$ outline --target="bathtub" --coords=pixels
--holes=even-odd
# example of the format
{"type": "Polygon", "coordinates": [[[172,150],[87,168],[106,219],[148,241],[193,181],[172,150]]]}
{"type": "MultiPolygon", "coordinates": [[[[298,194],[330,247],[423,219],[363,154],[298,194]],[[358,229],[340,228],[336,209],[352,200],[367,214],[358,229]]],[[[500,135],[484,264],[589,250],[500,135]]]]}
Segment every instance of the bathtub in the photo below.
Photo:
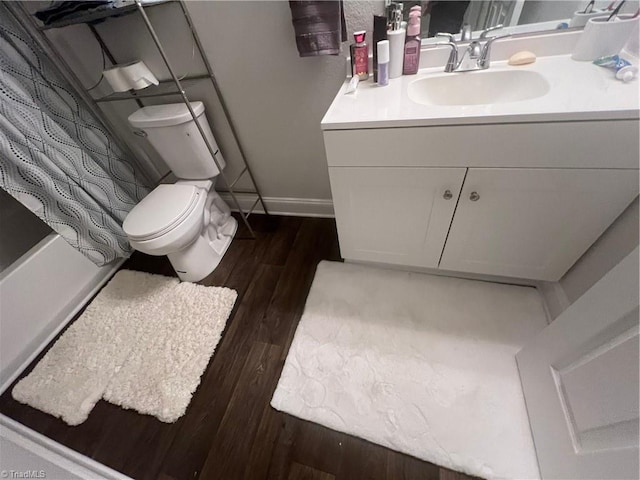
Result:
{"type": "Polygon", "coordinates": [[[103,267],[97,266],[65,242],[59,234],[51,233],[23,255],[9,267],[0,273],[0,392],[4,391],[18,375],[111,277],[124,261],[123,259],[103,267]]]}

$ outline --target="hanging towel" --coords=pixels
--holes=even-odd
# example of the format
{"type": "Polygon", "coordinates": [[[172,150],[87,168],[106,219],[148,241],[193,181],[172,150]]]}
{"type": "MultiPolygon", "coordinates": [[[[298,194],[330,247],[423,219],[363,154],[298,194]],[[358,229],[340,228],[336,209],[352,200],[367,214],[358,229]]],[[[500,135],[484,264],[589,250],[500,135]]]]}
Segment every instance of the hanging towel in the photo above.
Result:
{"type": "Polygon", "coordinates": [[[90,1],[58,1],[54,2],[46,8],[38,11],[34,15],[46,25],[50,25],[60,20],[70,16],[106,5],[114,3],[113,0],[92,0],[90,1]]]}
{"type": "Polygon", "coordinates": [[[324,55],[339,55],[341,42],[347,39],[346,25],[342,0],[325,1],[307,0],[289,0],[292,16],[292,20],[295,32],[297,48],[301,57],[324,55]]]}

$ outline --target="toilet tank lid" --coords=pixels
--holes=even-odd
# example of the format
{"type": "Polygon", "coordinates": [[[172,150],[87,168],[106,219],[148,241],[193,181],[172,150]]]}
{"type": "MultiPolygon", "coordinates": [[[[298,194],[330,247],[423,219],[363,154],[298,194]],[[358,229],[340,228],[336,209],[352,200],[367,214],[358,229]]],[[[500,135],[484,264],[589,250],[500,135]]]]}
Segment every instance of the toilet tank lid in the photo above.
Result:
{"type": "MultiPolygon", "coordinates": [[[[131,114],[128,118],[129,123],[133,126],[138,128],[151,127],[160,127],[177,125],[188,122],[193,120],[193,119],[187,107],[184,103],[178,103],[174,104],[168,104],[143,107],[131,114]]],[[[204,104],[200,101],[195,102],[190,102],[192,108],[198,117],[204,112],[204,104]]]]}

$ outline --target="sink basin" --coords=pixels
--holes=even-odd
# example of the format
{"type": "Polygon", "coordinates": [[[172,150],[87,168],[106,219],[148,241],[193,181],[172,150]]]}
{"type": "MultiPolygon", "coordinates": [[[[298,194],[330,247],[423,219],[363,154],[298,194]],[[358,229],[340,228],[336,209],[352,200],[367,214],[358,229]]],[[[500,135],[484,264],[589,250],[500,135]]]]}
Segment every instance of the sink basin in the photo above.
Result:
{"type": "Polygon", "coordinates": [[[515,102],[537,98],[547,94],[550,89],[549,83],[542,75],[534,71],[520,70],[503,70],[493,71],[489,69],[484,71],[459,73],[452,73],[419,79],[411,83],[408,87],[408,96],[414,102],[425,105],[477,105],[507,103],[515,102]]]}

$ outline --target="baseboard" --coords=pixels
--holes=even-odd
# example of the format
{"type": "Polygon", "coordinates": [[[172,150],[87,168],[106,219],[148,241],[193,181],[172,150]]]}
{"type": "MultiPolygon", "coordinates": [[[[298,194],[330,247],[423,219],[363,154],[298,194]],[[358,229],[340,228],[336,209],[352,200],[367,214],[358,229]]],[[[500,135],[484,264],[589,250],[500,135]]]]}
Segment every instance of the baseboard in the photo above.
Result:
{"type": "Polygon", "coordinates": [[[118,472],[62,445],[4,415],[0,415],[0,443],[8,442],[5,446],[15,450],[13,455],[3,459],[2,472],[2,478],[70,478],[104,480],[131,480],[129,477],[118,472]]]}
{"type": "Polygon", "coordinates": [[[388,264],[386,263],[345,259],[345,263],[350,263],[376,267],[384,269],[418,273],[438,276],[442,276],[504,284],[531,287],[537,287],[537,282],[534,280],[512,277],[508,277],[486,274],[446,270],[440,268],[420,267],[405,265],[388,264]]]}
{"type": "Polygon", "coordinates": [[[498,283],[536,288],[540,296],[547,320],[549,324],[571,304],[559,282],[547,282],[528,279],[464,272],[450,271],[437,268],[415,267],[345,259],[345,263],[351,263],[393,270],[406,271],[441,276],[460,278],[494,283],[498,283]]]}
{"type": "Polygon", "coordinates": [[[31,353],[21,362],[16,365],[11,364],[5,368],[9,372],[5,380],[0,387],[0,395],[4,392],[40,353],[58,334],[91,299],[112,277],[127,259],[120,259],[107,267],[103,267],[101,274],[94,277],[58,316],[55,317],[50,323],[56,326],[49,334],[32,348],[29,346],[31,353]]]}
{"type": "MultiPolygon", "coordinates": [[[[270,214],[278,215],[293,216],[333,218],[334,216],[333,203],[331,199],[314,199],[300,198],[278,197],[263,197],[267,208],[270,214]]],[[[238,193],[236,196],[243,210],[247,211],[252,207],[256,199],[256,194],[238,193]]],[[[237,210],[229,193],[221,192],[220,195],[234,211],[237,210]]],[[[253,212],[256,213],[264,213],[262,206],[258,204],[253,212]]]]}

